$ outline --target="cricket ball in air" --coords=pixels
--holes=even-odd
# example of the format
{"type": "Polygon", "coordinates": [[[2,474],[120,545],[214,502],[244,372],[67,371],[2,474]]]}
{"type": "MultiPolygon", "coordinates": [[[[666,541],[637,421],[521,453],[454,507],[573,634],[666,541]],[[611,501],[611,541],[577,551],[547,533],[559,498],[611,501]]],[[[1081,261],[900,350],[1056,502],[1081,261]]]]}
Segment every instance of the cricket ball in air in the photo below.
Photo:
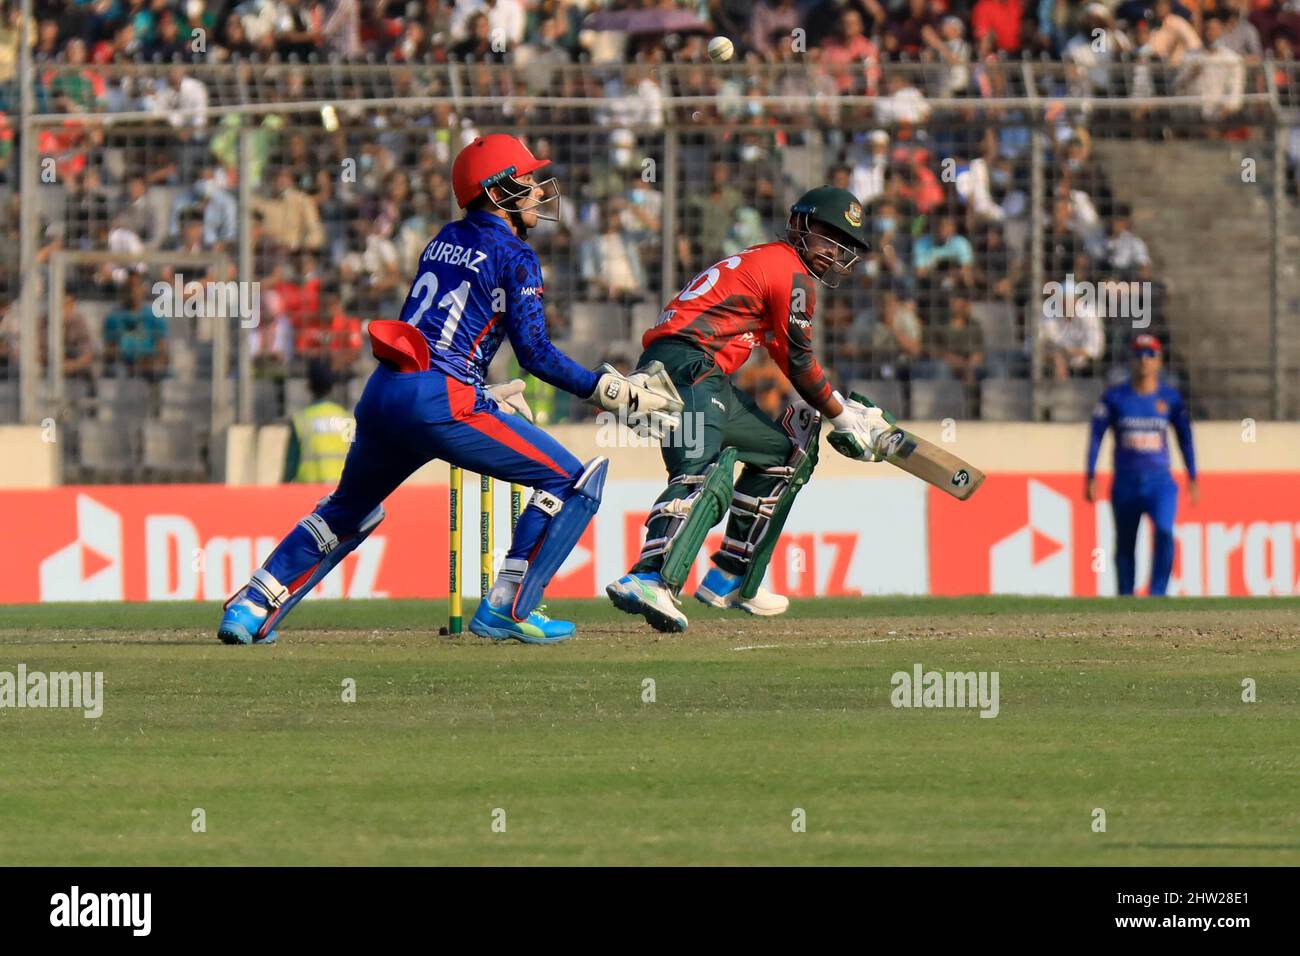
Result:
{"type": "Polygon", "coordinates": [[[716,36],[708,42],[707,50],[710,57],[714,62],[725,62],[730,60],[734,53],[734,45],[729,38],[722,36],[716,36]]]}

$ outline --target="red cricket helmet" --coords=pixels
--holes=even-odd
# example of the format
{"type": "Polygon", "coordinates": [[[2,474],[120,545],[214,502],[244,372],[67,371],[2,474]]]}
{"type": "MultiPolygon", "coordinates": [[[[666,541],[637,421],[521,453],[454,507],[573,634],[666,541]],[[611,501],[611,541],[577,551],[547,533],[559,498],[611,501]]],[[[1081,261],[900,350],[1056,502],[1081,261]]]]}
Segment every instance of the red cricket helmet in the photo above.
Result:
{"type": "Polygon", "coordinates": [[[452,186],[459,207],[465,209],[490,187],[500,187],[506,192],[508,205],[503,205],[492,198],[494,205],[511,212],[540,208],[553,201],[557,203],[555,215],[543,215],[539,212],[539,218],[558,219],[559,190],[554,177],[531,186],[520,182],[518,178],[534,172],[549,164],[550,160],[540,160],[517,138],[505,133],[478,137],[458,153],[452,165],[452,186]],[[531,197],[532,190],[540,186],[546,193],[526,207],[519,203],[531,197]]]}

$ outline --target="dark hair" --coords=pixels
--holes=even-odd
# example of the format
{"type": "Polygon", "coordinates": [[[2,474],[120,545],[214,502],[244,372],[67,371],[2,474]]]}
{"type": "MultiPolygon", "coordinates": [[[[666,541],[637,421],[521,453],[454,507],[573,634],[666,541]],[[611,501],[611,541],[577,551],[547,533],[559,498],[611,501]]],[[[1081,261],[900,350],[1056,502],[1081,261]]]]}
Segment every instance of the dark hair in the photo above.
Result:
{"type": "Polygon", "coordinates": [[[327,396],[333,387],[334,377],[330,366],[324,360],[313,360],[309,365],[307,371],[308,384],[313,397],[319,400],[327,396]]]}

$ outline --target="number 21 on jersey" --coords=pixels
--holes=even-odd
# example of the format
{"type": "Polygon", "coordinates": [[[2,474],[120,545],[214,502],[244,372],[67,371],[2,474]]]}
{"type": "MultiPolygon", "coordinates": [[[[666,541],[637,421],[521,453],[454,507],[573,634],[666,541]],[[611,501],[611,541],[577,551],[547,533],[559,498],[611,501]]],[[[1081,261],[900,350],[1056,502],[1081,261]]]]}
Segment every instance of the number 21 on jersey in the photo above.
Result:
{"type": "MultiPolygon", "coordinates": [[[[438,351],[445,351],[450,347],[468,301],[471,284],[469,280],[465,280],[461,285],[445,293],[437,303],[437,310],[446,310],[443,320],[442,329],[436,344],[438,351]]],[[[419,298],[420,302],[409,320],[410,325],[417,326],[429,311],[437,296],[439,284],[437,276],[430,272],[424,272],[417,280],[410,293],[410,298],[419,298]]]]}

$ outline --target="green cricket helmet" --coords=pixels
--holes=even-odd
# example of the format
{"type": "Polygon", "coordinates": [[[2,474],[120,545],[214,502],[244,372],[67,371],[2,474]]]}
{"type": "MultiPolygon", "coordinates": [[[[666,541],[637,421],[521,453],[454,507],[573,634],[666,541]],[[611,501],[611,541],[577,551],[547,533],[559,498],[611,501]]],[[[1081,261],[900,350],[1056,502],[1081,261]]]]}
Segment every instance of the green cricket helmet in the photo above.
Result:
{"type": "Polygon", "coordinates": [[[837,287],[843,276],[848,275],[863,253],[870,248],[866,219],[862,205],[851,192],[824,184],[803,194],[792,207],[787,229],[787,239],[795,248],[811,273],[829,287],[837,287]],[[834,250],[823,248],[813,252],[809,247],[809,237],[814,234],[813,223],[823,226],[816,232],[821,245],[831,244],[834,250]]]}

